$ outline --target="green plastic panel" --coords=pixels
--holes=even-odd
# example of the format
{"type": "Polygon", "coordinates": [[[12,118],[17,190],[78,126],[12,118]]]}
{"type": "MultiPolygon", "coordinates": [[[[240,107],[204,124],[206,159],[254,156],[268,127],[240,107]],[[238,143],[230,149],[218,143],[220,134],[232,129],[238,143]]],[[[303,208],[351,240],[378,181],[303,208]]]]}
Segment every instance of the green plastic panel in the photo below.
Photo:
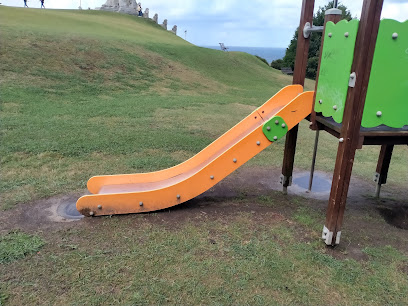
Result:
{"type": "Polygon", "coordinates": [[[359,22],[356,18],[350,21],[342,20],[336,24],[332,22],[327,22],[325,31],[325,35],[320,66],[318,84],[316,92],[315,111],[320,112],[327,117],[332,117],[338,123],[342,122],[344,108],[348,89],[348,85],[350,76],[356,38],[359,22]]]}
{"type": "Polygon", "coordinates": [[[362,122],[362,127],[374,127],[383,124],[395,128],[400,128],[408,124],[408,21],[401,23],[396,20],[385,19],[380,22],[379,32],[377,38],[373,61],[367,92],[362,122]]]}
{"type": "Polygon", "coordinates": [[[273,142],[274,142],[285,136],[288,131],[288,129],[287,125],[282,117],[278,116],[273,117],[263,124],[263,132],[268,139],[269,140],[273,142]]]}

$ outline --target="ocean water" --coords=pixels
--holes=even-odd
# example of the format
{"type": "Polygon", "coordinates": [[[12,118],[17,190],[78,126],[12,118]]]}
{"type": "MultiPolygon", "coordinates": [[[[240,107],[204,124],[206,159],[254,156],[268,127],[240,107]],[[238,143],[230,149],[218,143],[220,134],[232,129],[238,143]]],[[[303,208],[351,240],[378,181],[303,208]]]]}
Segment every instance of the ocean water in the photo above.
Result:
{"type": "MultiPolygon", "coordinates": [[[[245,52],[250,54],[259,56],[265,59],[269,64],[274,60],[283,58],[285,54],[286,48],[278,48],[256,47],[250,47],[230,46],[226,46],[229,48],[228,51],[236,51],[245,52]]],[[[221,50],[220,46],[202,46],[204,47],[219,50],[221,50]]]]}

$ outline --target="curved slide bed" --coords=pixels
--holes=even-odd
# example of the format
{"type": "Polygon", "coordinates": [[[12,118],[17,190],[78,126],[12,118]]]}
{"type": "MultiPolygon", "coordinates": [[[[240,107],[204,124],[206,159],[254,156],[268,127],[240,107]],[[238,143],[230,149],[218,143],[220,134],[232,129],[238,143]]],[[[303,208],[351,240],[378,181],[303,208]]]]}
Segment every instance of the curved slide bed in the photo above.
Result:
{"type": "Polygon", "coordinates": [[[159,171],[147,173],[97,176],[91,178],[88,182],[87,187],[92,194],[83,196],[78,200],[76,206],[79,212],[87,216],[123,214],[147,212],[164,209],[187,201],[199,195],[212,187],[272,143],[280,138],[290,129],[296,125],[310,113],[312,106],[313,92],[304,92],[301,85],[290,85],[282,89],[260,107],[212,143],[190,159],[176,166],[159,171]]]}

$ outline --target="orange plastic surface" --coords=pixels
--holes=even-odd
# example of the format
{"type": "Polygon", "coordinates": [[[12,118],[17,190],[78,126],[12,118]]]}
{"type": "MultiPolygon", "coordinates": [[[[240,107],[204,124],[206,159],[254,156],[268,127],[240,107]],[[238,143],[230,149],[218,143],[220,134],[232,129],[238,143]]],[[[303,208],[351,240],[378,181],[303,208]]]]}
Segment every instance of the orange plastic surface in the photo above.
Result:
{"type": "Polygon", "coordinates": [[[282,89],[264,104],[223,135],[190,159],[176,166],[164,170],[147,173],[100,176],[92,177],[88,182],[88,190],[94,194],[81,197],[76,204],[78,211],[85,215],[109,215],[147,212],[164,209],[192,199],[209,189],[271,144],[262,131],[262,124],[273,116],[281,116],[285,121],[289,129],[296,125],[310,113],[312,106],[313,92],[302,92],[302,85],[291,85],[282,89]]]}

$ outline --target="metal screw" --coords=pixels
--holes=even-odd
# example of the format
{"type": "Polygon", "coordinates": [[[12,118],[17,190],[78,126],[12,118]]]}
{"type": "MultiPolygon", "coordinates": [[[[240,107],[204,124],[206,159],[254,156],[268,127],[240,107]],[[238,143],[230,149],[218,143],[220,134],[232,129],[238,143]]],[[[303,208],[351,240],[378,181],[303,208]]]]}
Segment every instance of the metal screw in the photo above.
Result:
{"type": "Polygon", "coordinates": [[[337,110],[337,106],[335,104],[333,107],[334,110],[337,110]]]}
{"type": "Polygon", "coordinates": [[[178,193],[177,198],[178,199],[180,199],[180,195],[178,193]]]}
{"type": "Polygon", "coordinates": [[[342,143],[344,142],[344,138],[339,138],[339,142],[342,143]]]}
{"type": "Polygon", "coordinates": [[[94,214],[94,212],[92,211],[88,214],[91,216],[95,215],[94,214]]]}
{"type": "Polygon", "coordinates": [[[258,141],[255,143],[259,146],[261,143],[262,142],[258,141]]]}
{"type": "Polygon", "coordinates": [[[376,112],[377,117],[381,117],[382,116],[382,112],[381,111],[377,111],[377,114],[376,112]]]}
{"type": "Polygon", "coordinates": [[[278,138],[279,137],[275,136],[272,138],[276,141],[278,138]]]}
{"type": "Polygon", "coordinates": [[[277,126],[279,124],[279,120],[276,120],[275,123],[277,126]]]}
{"type": "Polygon", "coordinates": [[[214,177],[212,174],[210,177],[211,180],[215,178],[214,177]]]}
{"type": "Polygon", "coordinates": [[[270,126],[267,126],[267,130],[270,131],[271,130],[270,126]]]}
{"type": "Polygon", "coordinates": [[[138,203],[140,204],[138,205],[143,206],[143,202],[142,201],[138,203]]]}
{"type": "Polygon", "coordinates": [[[98,209],[102,209],[102,205],[98,205],[97,207],[98,209]]]}
{"type": "Polygon", "coordinates": [[[234,157],[233,162],[236,163],[237,161],[236,157],[235,159],[234,157]]]}
{"type": "Polygon", "coordinates": [[[320,103],[318,104],[322,104],[322,100],[317,101],[320,103]]]}
{"type": "Polygon", "coordinates": [[[349,32],[345,32],[344,36],[347,37],[349,36],[349,32]]]}
{"type": "Polygon", "coordinates": [[[332,37],[332,33],[328,33],[328,37],[332,38],[330,37],[332,37]]]}
{"type": "Polygon", "coordinates": [[[286,126],[286,124],[284,122],[281,126],[283,127],[281,128],[285,128],[286,126]]]}
{"type": "Polygon", "coordinates": [[[394,32],[392,35],[392,38],[395,39],[398,37],[398,33],[394,32]]]}

